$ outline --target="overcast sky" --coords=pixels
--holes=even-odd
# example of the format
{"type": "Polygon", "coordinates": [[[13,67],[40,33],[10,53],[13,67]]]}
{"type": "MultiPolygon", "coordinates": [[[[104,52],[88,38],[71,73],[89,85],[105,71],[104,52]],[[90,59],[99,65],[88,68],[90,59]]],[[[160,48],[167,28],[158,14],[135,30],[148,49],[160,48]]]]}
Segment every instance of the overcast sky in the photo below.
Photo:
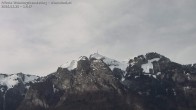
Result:
{"type": "Polygon", "coordinates": [[[23,72],[29,74],[45,75],[55,71],[62,64],[68,60],[75,59],[83,55],[88,56],[98,50],[100,54],[119,60],[127,60],[136,56],[150,52],[157,52],[164,55],[172,60],[183,64],[196,63],[196,0],[72,0],[72,5],[40,6],[35,6],[30,9],[6,9],[0,8],[0,73],[12,73],[23,72]]]}

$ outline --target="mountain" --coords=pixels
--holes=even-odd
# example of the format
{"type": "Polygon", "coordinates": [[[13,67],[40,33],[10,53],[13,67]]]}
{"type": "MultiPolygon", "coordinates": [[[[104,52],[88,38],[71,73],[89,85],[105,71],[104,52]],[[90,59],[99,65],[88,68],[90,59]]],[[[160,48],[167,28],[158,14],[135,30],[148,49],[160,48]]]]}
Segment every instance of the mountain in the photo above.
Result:
{"type": "Polygon", "coordinates": [[[28,90],[31,85],[32,84],[38,81],[39,81],[39,77],[34,75],[29,75],[21,73],[16,73],[18,74],[0,74],[0,110],[14,110],[19,106],[21,101],[23,100],[27,90],[28,90]]]}
{"type": "Polygon", "coordinates": [[[79,110],[150,110],[196,110],[196,64],[187,65],[183,65],[173,62],[169,58],[154,52],[152,52],[145,55],[140,55],[126,62],[121,62],[104,56],[97,53],[93,54],[88,57],[82,56],[77,60],[73,60],[62,65],[58,68],[56,72],[52,73],[45,77],[31,76],[27,77],[27,75],[21,73],[17,74],[9,75],[2,74],[0,81],[1,88],[0,95],[1,96],[0,103],[1,110],[79,110]]]}

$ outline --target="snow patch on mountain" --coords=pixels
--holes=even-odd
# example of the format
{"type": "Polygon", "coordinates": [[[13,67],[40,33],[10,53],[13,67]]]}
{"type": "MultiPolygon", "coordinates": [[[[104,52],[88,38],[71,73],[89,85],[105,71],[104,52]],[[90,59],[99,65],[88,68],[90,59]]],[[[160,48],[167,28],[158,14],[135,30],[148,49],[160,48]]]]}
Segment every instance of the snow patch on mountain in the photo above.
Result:
{"type": "Polygon", "coordinates": [[[29,83],[30,82],[34,83],[36,80],[37,79],[40,77],[33,75],[25,75],[24,82],[25,83],[29,83]]]}
{"type": "Polygon", "coordinates": [[[98,60],[101,60],[109,66],[112,71],[114,68],[118,68],[124,71],[125,71],[128,66],[128,62],[120,62],[113,59],[111,59],[107,57],[101,55],[97,53],[93,53],[95,54],[91,54],[90,57],[90,58],[94,58],[98,60]]]}
{"type": "Polygon", "coordinates": [[[8,75],[4,74],[0,74],[0,85],[6,86],[8,90],[9,89],[12,88],[18,84],[19,82],[19,80],[23,82],[25,84],[31,82],[35,82],[36,80],[37,78],[38,80],[38,76],[30,75],[24,75],[24,77],[23,79],[20,75],[16,74],[12,74],[8,75]]]}
{"type": "Polygon", "coordinates": [[[85,56],[81,56],[81,58],[80,56],[78,61],[81,60],[86,60],[86,57],[85,56]]]}
{"type": "MultiPolygon", "coordinates": [[[[120,62],[113,59],[111,59],[107,57],[101,55],[97,53],[92,54],[90,55],[90,59],[93,58],[97,59],[97,61],[100,61],[101,60],[109,66],[112,71],[114,68],[118,68],[124,71],[126,71],[126,69],[128,66],[128,62],[122,61],[124,62],[120,62]]],[[[76,68],[77,68],[77,62],[80,60],[86,60],[86,57],[82,56],[77,60],[67,61],[67,62],[59,67],[64,68],[66,68],[70,71],[76,68]]]]}
{"type": "Polygon", "coordinates": [[[77,68],[77,62],[79,61],[75,60],[71,60],[73,61],[68,61],[64,64],[59,67],[64,68],[66,68],[70,71],[76,68],[77,68]]]}
{"type": "Polygon", "coordinates": [[[18,79],[17,81],[18,76],[15,74],[11,75],[6,77],[7,76],[2,76],[1,74],[0,81],[0,85],[8,86],[7,87],[8,89],[12,88],[16,85],[18,84],[18,79]]]}
{"type": "Polygon", "coordinates": [[[143,68],[143,72],[148,73],[150,73],[150,69],[153,69],[153,65],[152,62],[157,61],[161,60],[159,59],[161,58],[155,58],[147,61],[149,62],[145,64],[142,64],[141,67],[143,68]]]}

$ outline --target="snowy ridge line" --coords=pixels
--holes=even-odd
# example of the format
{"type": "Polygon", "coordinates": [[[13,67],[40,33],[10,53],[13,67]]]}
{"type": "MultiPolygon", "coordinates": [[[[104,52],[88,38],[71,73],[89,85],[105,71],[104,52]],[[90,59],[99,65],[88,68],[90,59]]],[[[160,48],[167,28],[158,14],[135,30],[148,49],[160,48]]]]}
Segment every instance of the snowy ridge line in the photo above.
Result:
{"type": "Polygon", "coordinates": [[[36,78],[37,79],[40,77],[38,76],[32,75],[28,75],[20,73],[16,74],[8,74],[10,75],[4,74],[0,74],[0,85],[7,86],[7,89],[13,88],[15,86],[20,82],[18,81],[22,81],[22,83],[26,84],[32,82],[36,82],[36,78]]]}
{"type": "Polygon", "coordinates": [[[123,62],[125,61],[120,62],[116,60],[103,56],[97,53],[93,53],[95,54],[90,55],[90,58],[94,58],[98,60],[103,60],[103,62],[107,64],[110,68],[112,71],[114,68],[118,68],[124,71],[126,71],[126,69],[128,66],[129,65],[128,62],[123,62]]]}
{"type": "MultiPolygon", "coordinates": [[[[123,61],[121,62],[118,61],[104,56],[97,53],[93,53],[95,54],[91,54],[89,58],[89,59],[94,58],[98,60],[102,60],[104,63],[108,65],[111,70],[115,69],[113,68],[118,68],[122,70],[122,71],[126,71],[126,69],[128,66],[129,65],[128,62],[123,61]]],[[[77,68],[77,62],[80,60],[86,60],[84,56],[82,56],[77,60],[67,61],[67,62],[59,67],[64,68],[66,68],[70,71],[76,68],[77,68]]]]}
{"type": "Polygon", "coordinates": [[[71,60],[73,61],[68,61],[64,64],[59,67],[64,68],[66,68],[70,71],[76,68],[77,68],[77,62],[79,61],[75,60],[71,60]]]}

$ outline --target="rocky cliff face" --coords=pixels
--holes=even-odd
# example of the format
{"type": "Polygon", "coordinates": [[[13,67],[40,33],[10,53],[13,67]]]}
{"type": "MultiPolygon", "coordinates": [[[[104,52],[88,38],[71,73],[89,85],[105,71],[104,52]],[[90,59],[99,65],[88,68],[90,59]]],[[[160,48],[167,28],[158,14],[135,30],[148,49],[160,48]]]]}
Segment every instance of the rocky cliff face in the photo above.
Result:
{"type": "Polygon", "coordinates": [[[143,97],[146,106],[145,109],[158,110],[191,110],[195,109],[196,105],[196,100],[195,102],[196,96],[196,81],[196,66],[195,64],[191,65],[181,65],[177,63],[171,61],[167,58],[163,56],[156,53],[147,53],[149,54],[139,56],[134,58],[129,61],[129,65],[127,69],[127,74],[125,75],[125,79],[123,83],[128,89],[133,91],[139,95],[143,97]]]}
{"type": "Polygon", "coordinates": [[[67,110],[107,110],[196,110],[196,64],[192,65],[181,65],[172,61],[164,56],[157,53],[149,53],[145,55],[141,55],[132,59],[127,62],[120,62],[95,53],[88,58],[83,56],[76,60],[67,63],[58,68],[57,71],[45,77],[38,81],[31,83],[28,89],[26,88],[27,83],[16,84],[13,88],[10,89],[10,98],[3,98],[5,91],[1,92],[2,96],[0,103],[2,106],[2,110],[67,110]],[[5,107],[3,99],[10,100],[9,105],[16,104],[11,108],[5,107]],[[15,94],[18,94],[20,98],[14,101],[15,94]],[[20,85],[26,85],[21,87],[20,85]]]}

